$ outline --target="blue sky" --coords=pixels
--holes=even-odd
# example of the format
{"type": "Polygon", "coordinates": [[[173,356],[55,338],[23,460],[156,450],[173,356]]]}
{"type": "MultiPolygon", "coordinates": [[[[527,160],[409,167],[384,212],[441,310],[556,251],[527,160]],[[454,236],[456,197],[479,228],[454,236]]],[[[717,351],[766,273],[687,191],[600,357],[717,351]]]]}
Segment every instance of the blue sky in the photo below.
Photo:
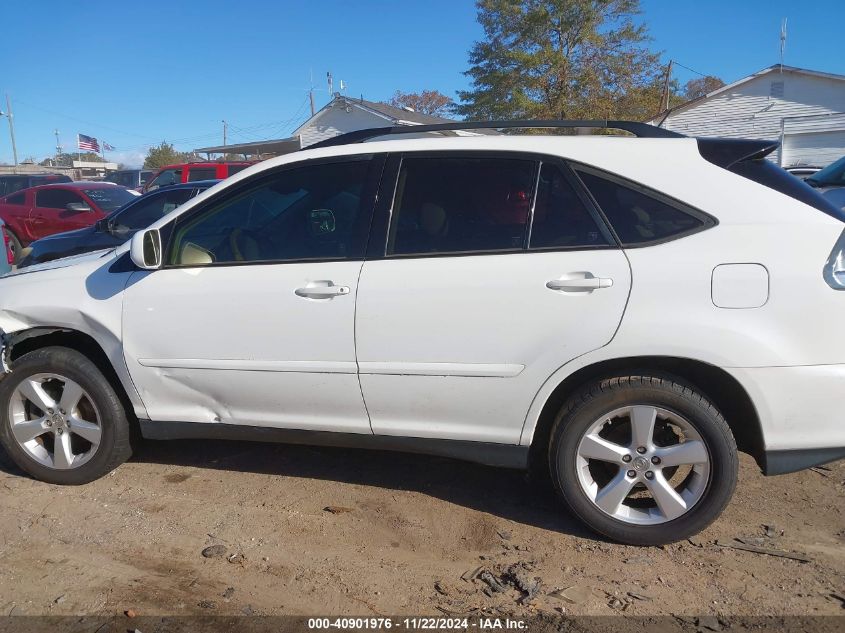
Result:
{"type": "MultiPolygon", "coordinates": [[[[341,79],[348,85],[347,94],[382,101],[398,90],[436,89],[451,96],[466,86],[467,51],[482,32],[475,20],[474,2],[460,0],[392,1],[373,0],[296,2],[276,0],[228,0],[123,2],[91,0],[85,2],[4,0],[2,12],[4,27],[0,43],[0,93],[10,93],[15,117],[19,160],[31,156],[38,160],[54,152],[56,127],[66,151],[75,149],[77,131],[93,136],[118,148],[109,158],[132,163],[140,162],[148,146],[166,139],[184,150],[222,142],[222,118],[230,122],[230,143],[286,136],[308,116],[307,93],[312,70],[318,108],[327,101],[326,71],[332,71],[337,91],[341,79]]],[[[780,19],[790,20],[785,63],[845,75],[845,58],[841,51],[841,20],[841,0],[818,0],[810,5],[783,0],[642,0],[642,21],[648,25],[656,49],[686,67],[732,81],[778,61],[780,19]]],[[[5,119],[0,122],[0,161],[11,162],[12,154],[5,119]]],[[[697,75],[679,66],[675,76],[682,83],[697,75]]]]}

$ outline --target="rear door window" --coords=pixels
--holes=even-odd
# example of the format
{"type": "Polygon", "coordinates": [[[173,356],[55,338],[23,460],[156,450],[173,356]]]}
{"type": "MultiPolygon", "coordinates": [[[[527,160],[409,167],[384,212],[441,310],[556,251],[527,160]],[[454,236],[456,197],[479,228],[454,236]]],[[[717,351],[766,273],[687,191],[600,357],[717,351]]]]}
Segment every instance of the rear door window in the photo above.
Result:
{"type": "Polygon", "coordinates": [[[559,166],[551,163],[544,163],[540,169],[529,244],[529,249],[574,248],[605,247],[613,244],[613,240],[600,218],[596,217],[559,166]]]}
{"type": "Polygon", "coordinates": [[[576,171],[606,217],[623,246],[635,246],[661,242],[691,234],[715,224],[714,220],[705,214],[632,182],[578,165],[576,171]]]}
{"type": "Polygon", "coordinates": [[[189,182],[212,179],[216,178],[216,167],[193,167],[189,169],[188,178],[189,182]]]}
{"type": "Polygon", "coordinates": [[[537,162],[532,160],[492,157],[405,157],[402,162],[395,193],[391,225],[387,246],[387,255],[409,255],[522,250],[525,246],[532,194],[536,176],[537,162]]]}

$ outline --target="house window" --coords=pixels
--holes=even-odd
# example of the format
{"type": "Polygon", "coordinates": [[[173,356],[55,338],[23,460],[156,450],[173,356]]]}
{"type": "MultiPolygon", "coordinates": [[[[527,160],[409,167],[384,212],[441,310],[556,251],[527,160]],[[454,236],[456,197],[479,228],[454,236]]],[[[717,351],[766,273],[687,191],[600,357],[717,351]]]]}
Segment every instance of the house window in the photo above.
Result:
{"type": "Polygon", "coordinates": [[[776,98],[784,98],[784,81],[772,81],[770,87],[770,96],[776,98]]]}

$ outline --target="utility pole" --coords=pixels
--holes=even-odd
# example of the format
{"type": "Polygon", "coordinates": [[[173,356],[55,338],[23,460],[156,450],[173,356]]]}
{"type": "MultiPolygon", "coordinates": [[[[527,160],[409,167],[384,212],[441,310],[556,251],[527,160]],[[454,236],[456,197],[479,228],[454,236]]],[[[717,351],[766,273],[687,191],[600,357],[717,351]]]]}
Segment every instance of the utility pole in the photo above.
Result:
{"type": "Polygon", "coordinates": [[[670,93],[670,84],[673,64],[673,60],[670,59],[667,69],[661,98],[661,111],[665,111],[669,109],[670,93]]]}
{"type": "Polygon", "coordinates": [[[309,92],[310,106],[311,116],[313,117],[315,113],[315,106],[314,97],[313,90],[314,92],[313,77],[313,68],[310,71],[310,85],[309,92]]]}
{"type": "Polygon", "coordinates": [[[222,119],[223,127],[223,146],[227,146],[227,133],[228,125],[226,121],[222,119]]]}
{"type": "Polygon", "coordinates": [[[54,134],[56,138],[56,163],[58,166],[59,159],[62,154],[62,148],[60,140],[59,133],[58,129],[54,129],[54,134]]]}
{"type": "Polygon", "coordinates": [[[7,92],[6,97],[7,111],[4,113],[0,111],[0,116],[4,115],[7,117],[9,128],[14,160],[14,166],[18,167],[18,162],[15,137],[13,116],[10,98],[7,92]]]}

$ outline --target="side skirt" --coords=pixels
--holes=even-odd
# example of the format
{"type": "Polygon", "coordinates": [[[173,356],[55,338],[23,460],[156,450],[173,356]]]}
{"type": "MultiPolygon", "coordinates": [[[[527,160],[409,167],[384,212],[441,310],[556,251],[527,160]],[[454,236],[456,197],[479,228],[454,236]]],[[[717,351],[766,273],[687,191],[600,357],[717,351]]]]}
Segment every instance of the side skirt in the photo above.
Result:
{"type": "Polygon", "coordinates": [[[349,433],[341,433],[217,423],[163,422],[140,419],[141,436],[151,440],[192,439],[216,439],[269,442],[391,451],[433,455],[458,459],[491,466],[524,470],[528,467],[529,446],[524,446],[470,441],[349,433]]]}
{"type": "Polygon", "coordinates": [[[774,450],[765,452],[763,471],[765,475],[776,475],[790,473],[839,460],[845,458],[845,447],[787,450],[774,450]]]}

